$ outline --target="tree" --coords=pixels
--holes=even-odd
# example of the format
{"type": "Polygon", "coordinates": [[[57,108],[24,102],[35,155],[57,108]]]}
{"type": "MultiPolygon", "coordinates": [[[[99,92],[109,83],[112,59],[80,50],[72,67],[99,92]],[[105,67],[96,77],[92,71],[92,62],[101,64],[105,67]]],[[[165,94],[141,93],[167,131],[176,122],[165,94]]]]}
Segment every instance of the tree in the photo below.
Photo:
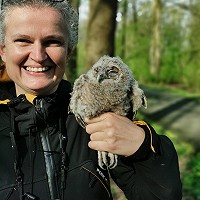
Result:
{"type": "Polygon", "coordinates": [[[150,71],[151,75],[157,79],[158,79],[160,73],[161,55],[161,49],[160,28],[161,12],[162,4],[161,0],[154,0],[153,2],[152,15],[153,25],[152,32],[152,36],[150,50],[150,71]]]}
{"type": "Polygon", "coordinates": [[[188,63],[193,62],[193,61],[199,63],[200,50],[200,46],[198,41],[200,40],[200,23],[199,25],[200,13],[199,14],[200,7],[199,2],[193,2],[195,3],[191,3],[190,7],[189,5],[190,13],[190,25],[189,23],[190,30],[189,39],[190,49],[191,47],[188,63]]]}
{"type": "Polygon", "coordinates": [[[121,57],[124,58],[125,58],[126,54],[126,34],[127,22],[126,24],[127,20],[127,14],[128,16],[127,10],[128,6],[128,2],[129,1],[125,0],[121,3],[123,3],[122,6],[122,38],[121,43],[122,41],[121,47],[122,45],[121,53],[121,57]]]}
{"type": "Polygon", "coordinates": [[[185,25],[184,30],[186,36],[185,39],[184,44],[184,49],[182,59],[182,63],[184,63],[183,69],[183,74],[182,81],[184,85],[188,88],[192,89],[194,91],[199,91],[200,85],[200,78],[199,80],[200,72],[200,67],[199,69],[200,63],[200,42],[199,44],[200,38],[200,26],[199,22],[200,14],[200,5],[198,0],[189,0],[189,2],[180,3],[176,3],[175,5],[180,8],[187,13],[187,17],[185,21],[185,25]]]}
{"type": "Polygon", "coordinates": [[[137,0],[132,0],[132,4],[133,16],[133,20],[134,24],[137,24],[138,20],[137,11],[137,0]]]}
{"type": "Polygon", "coordinates": [[[86,46],[85,66],[85,70],[86,70],[94,64],[102,55],[106,54],[112,56],[114,55],[114,44],[115,38],[116,20],[116,16],[118,4],[118,0],[90,0],[90,5],[89,18],[87,31],[86,46]]]}

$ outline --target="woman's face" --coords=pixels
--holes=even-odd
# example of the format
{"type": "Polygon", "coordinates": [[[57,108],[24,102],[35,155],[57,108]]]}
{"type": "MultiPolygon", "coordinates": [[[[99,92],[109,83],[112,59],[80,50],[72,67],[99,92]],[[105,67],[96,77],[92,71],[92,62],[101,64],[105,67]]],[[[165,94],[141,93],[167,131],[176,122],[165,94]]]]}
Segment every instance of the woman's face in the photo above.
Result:
{"type": "Polygon", "coordinates": [[[5,44],[0,46],[0,51],[2,59],[6,64],[7,72],[11,79],[15,82],[17,95],[25,93],[31,93],[37,95],[45,95],[53,93],[57,88],[59,83],[63,76],[68,57],[68,45],[67,30],[62,19],[62,15],[57,11],[51,8],[46,7],[40,8],[31,8],[28,7],[24,8],[16,8],[12,9],[7,13],[6,18],[5,44]]]}

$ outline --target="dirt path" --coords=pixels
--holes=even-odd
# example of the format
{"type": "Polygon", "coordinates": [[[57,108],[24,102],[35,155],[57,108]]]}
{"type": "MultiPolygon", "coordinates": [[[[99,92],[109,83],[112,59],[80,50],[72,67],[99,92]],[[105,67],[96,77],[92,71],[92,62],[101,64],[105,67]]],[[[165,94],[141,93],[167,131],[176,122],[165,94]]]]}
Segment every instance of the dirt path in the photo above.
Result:
{"type": "Polygon", "coordinates": [[[172,94],[169,94],[164,91],[160,91],[143,88],[148,100],[148,109],[142,109],[141,112],[149,119],[160,123],[160,125],[166,129],[175,131],[178,134],[185,140],[192,143],[198,149],[200,149],[200,98],[194,97],[187,98],[172,94]]]}

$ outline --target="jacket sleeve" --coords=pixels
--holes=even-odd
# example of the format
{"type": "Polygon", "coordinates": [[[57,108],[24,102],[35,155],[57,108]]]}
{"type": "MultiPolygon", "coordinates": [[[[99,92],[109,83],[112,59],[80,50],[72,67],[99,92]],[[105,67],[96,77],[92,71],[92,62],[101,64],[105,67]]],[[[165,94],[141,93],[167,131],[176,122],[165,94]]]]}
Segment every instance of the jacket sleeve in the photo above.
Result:
{"type": "Polygon", "coordinates": [[[129,157],[119,157],[118,166],[110,172],[113,179],[116,183],[123,191],[127,199],[132,200],[182,200],[182,188],[179,169],[177,153],[170,139],[163,135],[158,135],[153,128],[149,125],[145,123],[138,123],[138,125],[144,129],[146,136],[144,142],[135,154],[129,157]]]}

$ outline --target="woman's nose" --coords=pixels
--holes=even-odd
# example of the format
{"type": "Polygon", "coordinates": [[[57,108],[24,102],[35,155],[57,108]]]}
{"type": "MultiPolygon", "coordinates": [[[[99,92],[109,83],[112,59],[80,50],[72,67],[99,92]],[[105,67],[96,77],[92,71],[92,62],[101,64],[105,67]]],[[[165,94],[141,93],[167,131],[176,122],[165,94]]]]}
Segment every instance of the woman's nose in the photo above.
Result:
{"type": "Polygon", "coordinates": [[[47,59],[48,55],[47,57],[47,54],[45,46],[43,46],[43,45],[39,43],[35,43],[34,45],[33,43],[33,47],[30,54],[31,59],[39,63],[40,63],[47,59]]]}

